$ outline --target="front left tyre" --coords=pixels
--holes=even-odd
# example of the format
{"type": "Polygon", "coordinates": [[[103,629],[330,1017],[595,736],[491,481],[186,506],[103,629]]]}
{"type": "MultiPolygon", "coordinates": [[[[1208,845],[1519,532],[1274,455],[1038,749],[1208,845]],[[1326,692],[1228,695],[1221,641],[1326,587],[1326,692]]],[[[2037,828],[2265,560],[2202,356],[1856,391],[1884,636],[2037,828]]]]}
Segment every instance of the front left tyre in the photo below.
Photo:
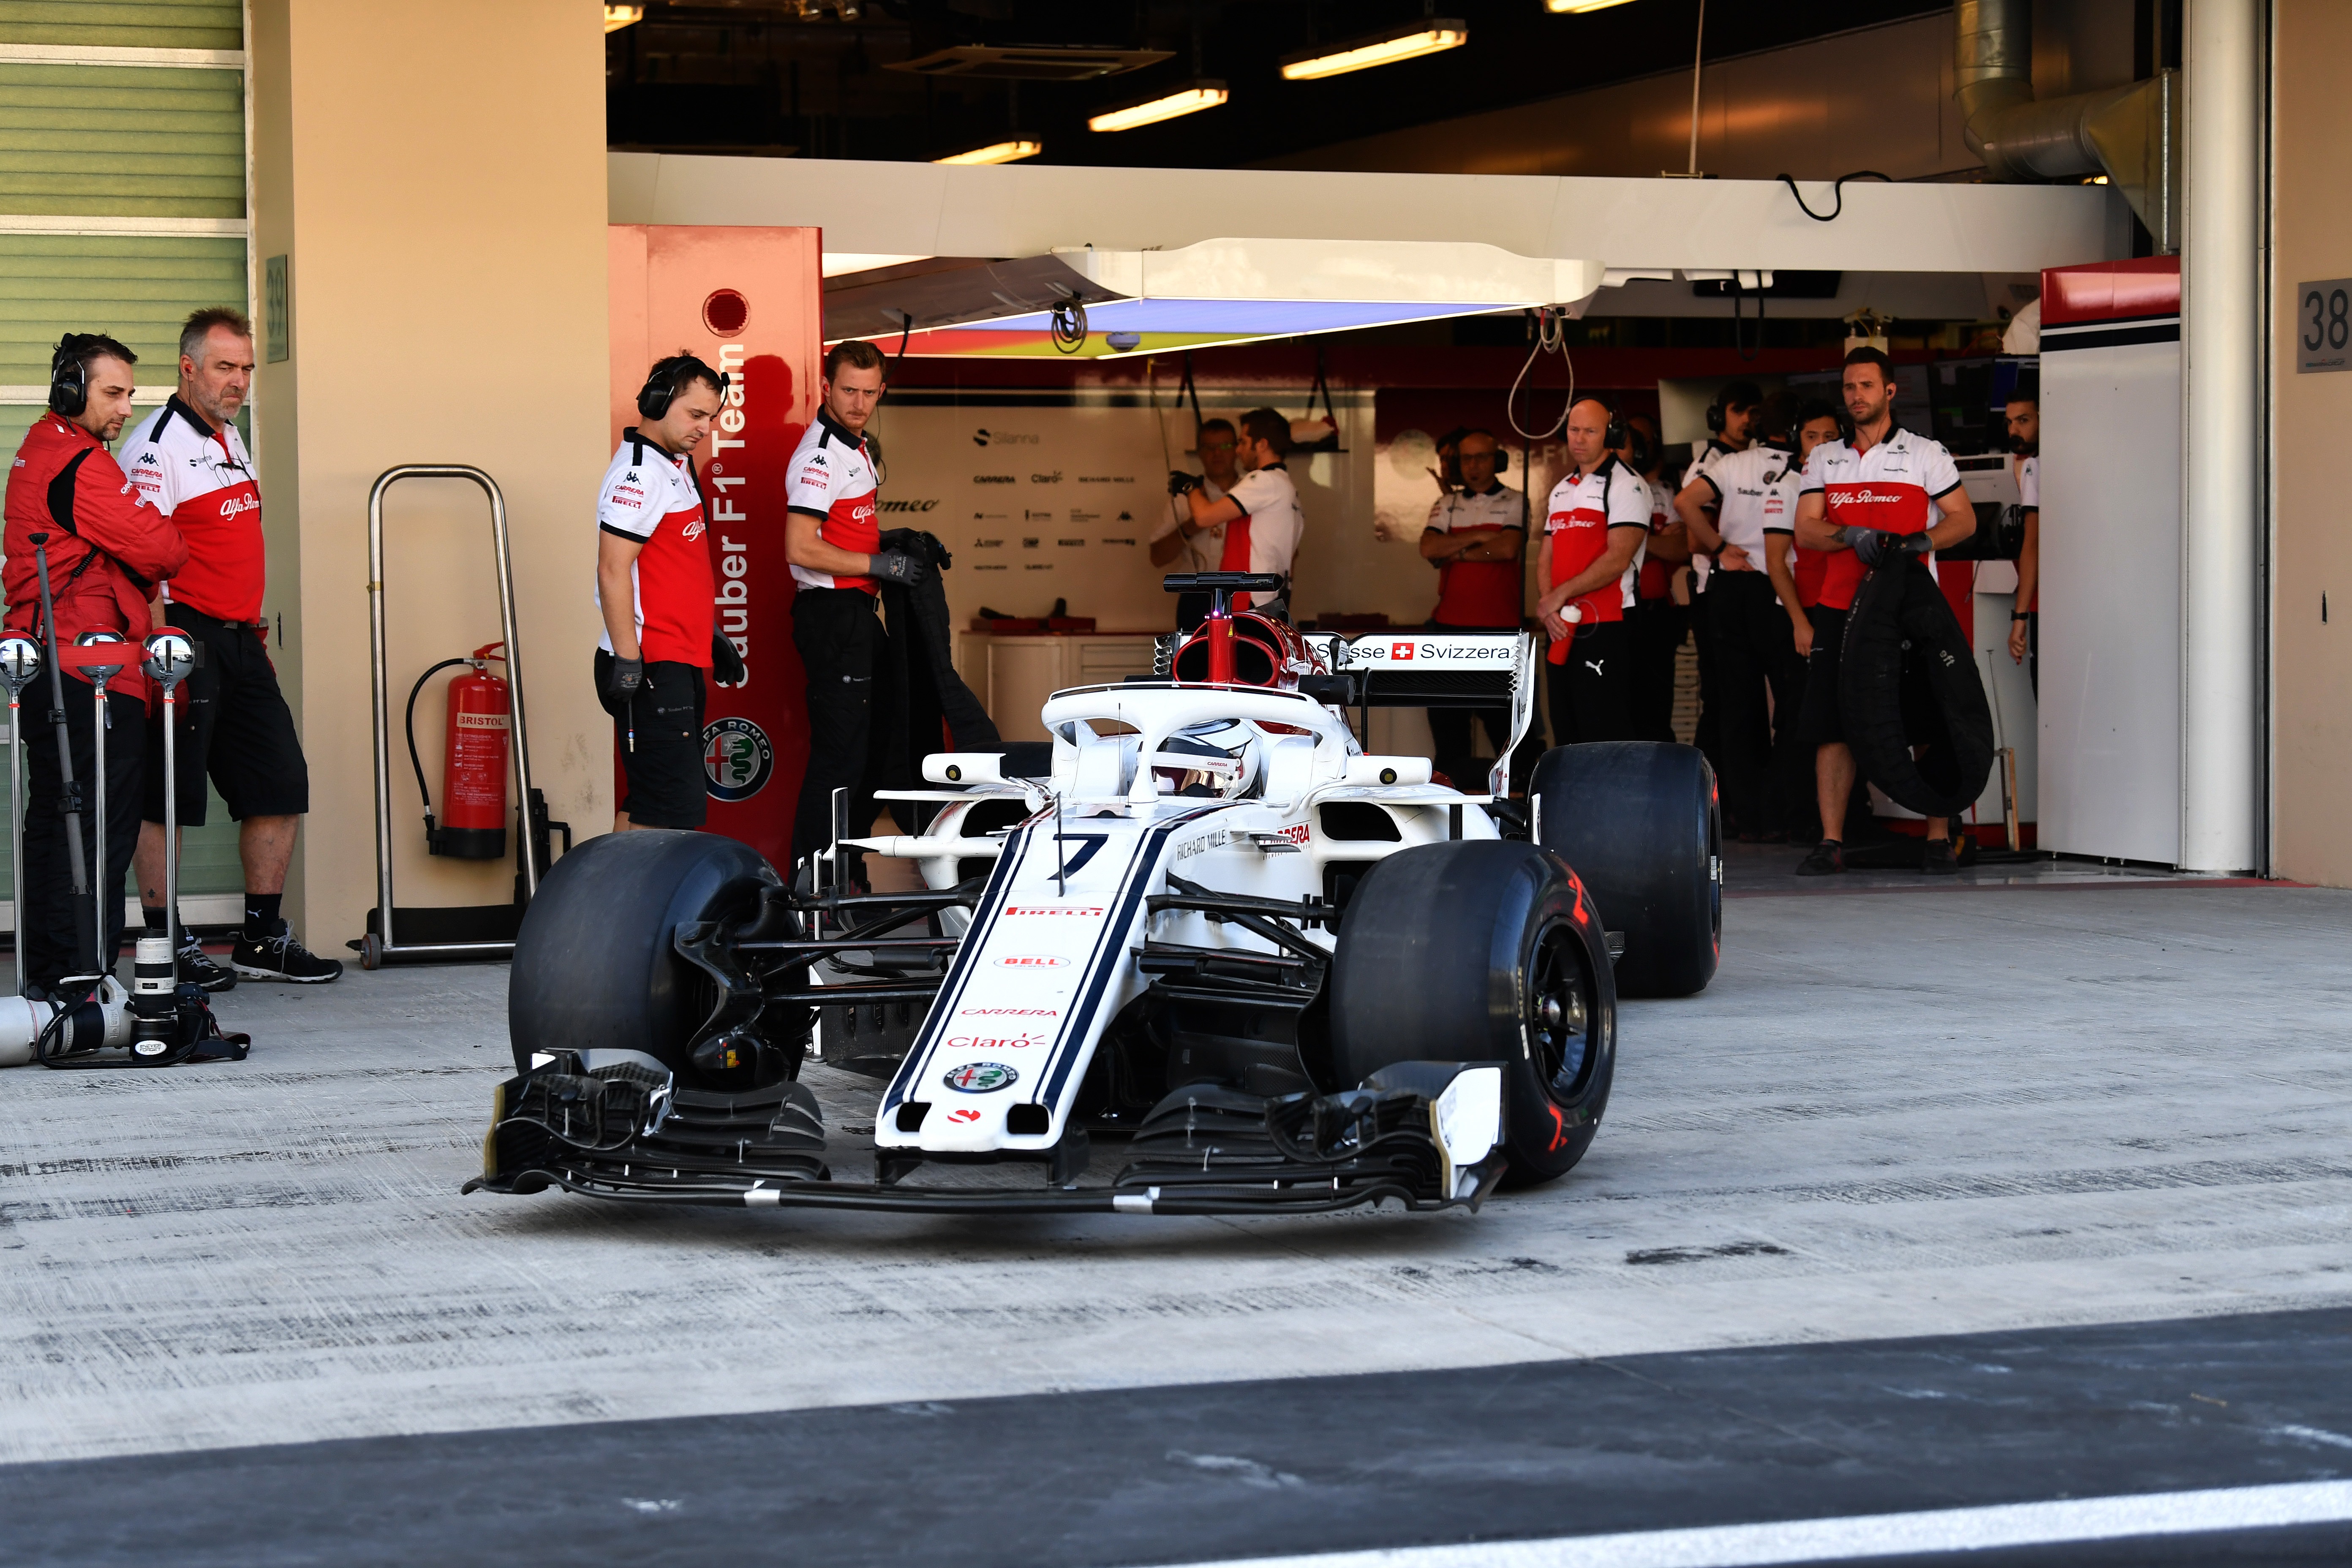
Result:
{"type": "Polygon", "coordinates": [[[1525,841],[1483,840],[1423,844],[1389,855],[1367,873],[1346,909],[1329,978],[1333,1068],[1343,1087],[1354,1087],[1380,1069],[1408,1060],[1506,1063],[1506,1149],[1512,1183],[1525,1184],[1558,1178],[1578,1163],[1597,1131],[1614,1071],[1615,993],[1603,934],[1585,889],[1561,858],[1525,841]]]}

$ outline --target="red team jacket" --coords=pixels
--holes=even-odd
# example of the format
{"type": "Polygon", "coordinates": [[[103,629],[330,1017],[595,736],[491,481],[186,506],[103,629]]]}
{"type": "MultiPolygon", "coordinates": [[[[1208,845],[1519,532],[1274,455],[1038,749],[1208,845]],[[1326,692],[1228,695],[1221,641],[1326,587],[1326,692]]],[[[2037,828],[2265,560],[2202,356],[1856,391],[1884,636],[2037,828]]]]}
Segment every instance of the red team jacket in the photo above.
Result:
{"type": "MultiPolygon", "coordinates": [[[[38,637],[39,592],[32,533],[44,532],[60,646],[90,630],[112,631],[137,644],[153,628],[151,606],[160,581],[176,574],[189,560],[189,547],[174,524],[144,500],[103,444],[78,425],[46,411],[28,431],[11,468],[5,497],[5,630],[38,637]]],[[[149,683],[134,659],[109,683],[109,690],[147,700],[149,683]]]]}

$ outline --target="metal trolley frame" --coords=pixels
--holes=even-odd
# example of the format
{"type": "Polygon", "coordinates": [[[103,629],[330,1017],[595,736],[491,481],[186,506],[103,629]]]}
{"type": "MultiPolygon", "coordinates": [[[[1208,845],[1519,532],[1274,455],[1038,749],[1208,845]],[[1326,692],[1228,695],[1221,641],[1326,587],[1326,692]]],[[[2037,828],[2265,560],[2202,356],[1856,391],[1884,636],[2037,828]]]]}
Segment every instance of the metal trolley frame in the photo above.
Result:
{"type": "Polygon", "coordinates": [[[541,870],[531,814],[537,797],[532,786],[506,509],[499,488],[484,469],[461,464],[409,464],[388,468],[375,480],[369,496],[369,576],[377,883],[377,927],[362,940],[362,967],[373,970],[390,961],[511,957],[515,944],[511,940],[400,942],[395,927],[385,591],[383,559],[383,500],[395,482],[416,479],[467,479],[482,488],[489,504],[505,657],[511,693],[511,745],[523,817],[517,850],[525,902],[536,896],[541,870]]]}

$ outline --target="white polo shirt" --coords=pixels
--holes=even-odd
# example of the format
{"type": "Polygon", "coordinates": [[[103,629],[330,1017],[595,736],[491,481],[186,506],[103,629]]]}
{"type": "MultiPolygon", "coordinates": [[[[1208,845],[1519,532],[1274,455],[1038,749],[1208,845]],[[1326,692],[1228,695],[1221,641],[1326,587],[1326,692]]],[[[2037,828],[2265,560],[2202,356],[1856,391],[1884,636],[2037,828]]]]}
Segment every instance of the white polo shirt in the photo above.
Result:
{"type": "Polygon", "coordinates": [[[1219,570],[1290,575],[1304,532],[1304,516],[1293,480],[1283,465],[1278,463],[1241,475],[1228,495],[1245,515],[1227,525],[1227,535],[1221,554],[1219,570]]]}
{"type": "Polygon", "coordinates": [[[1786,504],[1801,472],[1794,453],[1759,443],[1741,451],[1726,454],[1696,477],[1712,489],[1718,504],[1717,529],[1727,545],[1737,547],[1748,556],[1752,571],[1764,571],[1766,531],[1792,531],[1792,511],[1786,504]],[[1776,519],[1769,502],[1777,496],[1782,501],[1776,519]],[[1768,528],[1768,521],[1780,525],[1768,528]]]}

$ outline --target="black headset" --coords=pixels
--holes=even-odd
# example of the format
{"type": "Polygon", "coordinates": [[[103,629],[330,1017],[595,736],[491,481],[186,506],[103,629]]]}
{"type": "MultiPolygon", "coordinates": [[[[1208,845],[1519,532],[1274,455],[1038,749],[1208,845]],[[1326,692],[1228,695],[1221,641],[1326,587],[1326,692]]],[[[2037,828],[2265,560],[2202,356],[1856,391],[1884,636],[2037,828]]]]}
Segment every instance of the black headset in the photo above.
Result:
{"type": "Polygon", "coordinates": [[[99,340],[95,334],[64,333],[53,353],[47,407],[67,418],[81,416],[88,405],[88,367],[82,354],[86,346],[99,340]]]}
{"type": "Polygon", "coordinates": [[[1491,432],[1481,427],[1473,427],[1448,433],[1456,447],[1457,464],[1459,441],[1473,434],[1485,435],[1495,443],[1495,473],[1498,478],[1508,471],[1510,453],[1491,432]]]}
{"type": "MultiPolygon", "coordinates": [[[[1725,427],[1727,417],[1727,395],[1736,389],[1743,393],[1759,393],[1759,389],[1749,383],[1736,382],[1725,384],[1704,412],[1706,427],[1711,434],[1720,434],[1725,427]]],[[[1738,406],[1747,407],[1755,405],[1744,398],[1738,406]]],[[[1754,401],[1760,403],[1760,395],[1754,401]]]]}
{"type": "Polygon", "coordinates": [[[723,398],[732,381],[730,374],[715,371],[698,357],[683,353],[656,362],[636,397],[636,408],[641,416],[648,420],[658,420],[665,416],[683,387],[701,379],[715,382],[723,398]]]}

